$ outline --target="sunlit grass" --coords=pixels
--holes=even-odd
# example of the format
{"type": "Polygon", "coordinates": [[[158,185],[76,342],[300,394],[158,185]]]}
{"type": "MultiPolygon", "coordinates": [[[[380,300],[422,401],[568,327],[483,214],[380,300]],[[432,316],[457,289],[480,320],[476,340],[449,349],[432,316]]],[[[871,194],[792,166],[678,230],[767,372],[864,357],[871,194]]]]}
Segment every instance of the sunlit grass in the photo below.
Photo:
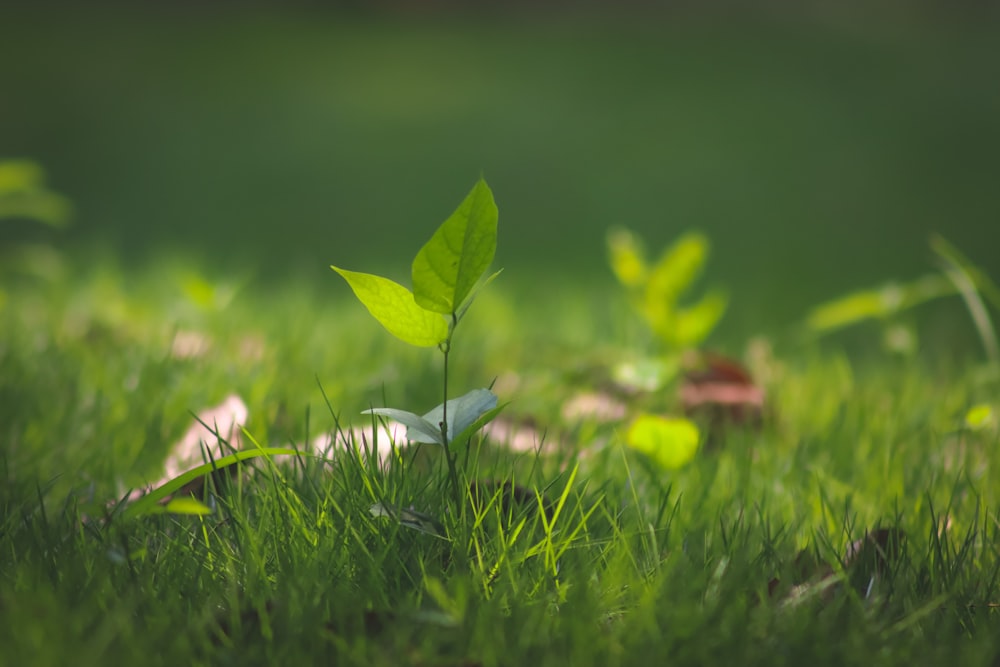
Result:
{"type": "MultiPolygon", "coordinates": [[[[238,283],[174,261],[124,273],[104,262],[90,271],[67,263],[61,275],[10,280],[0,318],[0,405],[3,442],[0,499],[0,654],[8,665],[102,664],[550,664],[989,664],[999,651],[995,607],[1000,601],[998,433],[994,423],[973,430],[964,420],[969,407],[1000,402],[997,382],[971,354],[961,362],[931,348],[910,359],[870,354],[862,364],[831,342],[825,347],[758,340],[745,356],[768,399],[762,429],[729,429],[680,470],[666,472],[620,445],[625,420],[562,414],[564,404],[582,391],[606,391],[608,364],[642,344],[624,303],[562,287],[539,293],[506,273],[472,310],[452,365],[455,394],[497,379],[506,417],[537,437],[538,451],[519,452],[486,441],[468,451],[469,493],[455,506],[439,449],[394,448],[350,428],[372,424],[359,411],[383,403],[424,411],[439,402],[434,354],[395,343],[342,291],[307,285],[238,283]],[[162,474],[163,462],[200,410],[240,395],[249,412],[242,447],[295,447],[299,455],[259,457],[233,475],[214,475],[196,497],[215,510],[209,515],[127,513],[120,497],[162,474]],[[854,558],[851,544],[880,529],[897,529],[904,539],[854,558]],[[399,520],[404,510],[434,519],[423,532],[399,520]],[[332,446],[309,447],[323,433],[332,446]],[[397,512],[379,517],[378,503],[397,512]]],[[[678,405],[669,391],[652,402],[667,412],[678,405]]]]}

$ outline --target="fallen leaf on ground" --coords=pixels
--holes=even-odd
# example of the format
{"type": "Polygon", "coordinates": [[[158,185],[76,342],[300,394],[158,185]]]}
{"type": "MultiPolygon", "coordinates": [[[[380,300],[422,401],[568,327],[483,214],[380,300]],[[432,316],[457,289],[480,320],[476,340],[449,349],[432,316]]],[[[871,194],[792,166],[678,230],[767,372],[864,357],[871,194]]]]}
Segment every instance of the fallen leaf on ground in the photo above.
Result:
{"type": "Polygon", "coordinates": [[[796,604],[817,594],[824,603],[830,602],[843,580],[849,582],[863,598],[868,599],[876,589],[876,584],[891,570],[892,564],[900,558],[905,535],[899,528],[879,528],[866,532],[864,537],[851,542],[846,548],[842,563],[845,572],[838,574],[831,565],[820,560],[809,550],[800,551],[792,565],[790,587],[786,588],[777,576],[768,581],[768,595],[773,598],[786,591],[782,596],[786,602],[796,604]]]}
{"type": "Polygon", "coordinates": [[[182,330],[175,333],[171,346],[171,356],[176,359],[190,359],[202,357],[211,349],[211,341],[209,337],[201,332],[189,330],[182,330]]]}
{"type": "Polygon", "coordinates": [[[707,418],[710,427],[717,429],[728,424],[759,426],[762,421],[765,393],[753,380],[748,371],[737,361],[712,353],[705,353],[700,356],[694,368],[685,373],[679,389],[681,403],[686,414],[707,418]]]}
{"type": "Polygon", "coordinates": [[[882,575],[888,571],[892,563],[899,558],[905,537],[904,533],[896,528],[880,528],[866,533],[864,537],[854,541],[848,545],[844,558],[844,564],[849,567],[857,566],[874,569],[872,573],[882,575]]]}
{"type": "Polygon", "coordinates": [[[601,423],[619,421],[625,418],[627,411],[626,405],[621,401],[605,393],[584,392],[575,395],[564,404],[561,411],[561,415],[564,421],[568,422],[591,421],[601,423]]]}
{"type": "Polygon", "coordinates": [[[545,434],[538,431],[532,423],[525,421],[519,423],[505,417],[499,417],[486,425],[483,429],[483,434],[492,442],[498,445],[504,446],[516,452],[533,452],[538,450],[545,440],[545,434]]]}
{"type": "MultiPolygon", "coordinates": [[[[218,405],[201,411],[186,432],[170,449],[170,453],[165,461],[163,474],[157,479],[140,489],[136,489],[129,494],[129,500],[134,500],[185,472],[204,463],[205,452],[210,451],[218,458],[242,447],[241,428],[248,419],[248,407],[238,395],[230,394],[218,405]]],[[[196,493],[198,488],[185,487],[181,493],[196,493]]],[[[204,485],[204,478],[197,484],[204,485]]]]}

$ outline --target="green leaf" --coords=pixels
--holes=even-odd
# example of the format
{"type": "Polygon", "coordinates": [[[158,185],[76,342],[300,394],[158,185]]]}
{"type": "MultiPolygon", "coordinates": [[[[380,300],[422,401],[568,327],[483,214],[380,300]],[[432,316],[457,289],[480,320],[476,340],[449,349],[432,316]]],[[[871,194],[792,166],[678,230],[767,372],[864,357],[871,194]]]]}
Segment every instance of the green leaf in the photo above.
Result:
{"type": "Polygon", "coordinates": [[[269,457],[279,455],[298,455],[302,453],[290,448],[276,448],[272,447],[241,451],[201,465],[178,476],[142,497],[129,505],[124,512],[124,517],[133,517],[145,515],[160,511],[158,507],[159,502],[181,488],[198,478],[242,461],[262,456],[269,457]]]}
{"type": "Polygon", "coordinates": [[[966,414],[964,420],[966,427],[973,431],[982,431],[987,429],[996,423],[996,416],[990,406],[985,404],[978,404],[969,409],[966,414]]]}
{"type": "Polygon", "coordinates": [[[412,264],[412,276],[415,302],[427,310],[445,314],[454,313],[492,261],[496,250],[498,211],[491,191],[485,181],[480,179],[454,213],[440,226],[432,237],[419,251],[412,264]]]}
{"type": "Polygon", "coordinates": [[[448,333],[447,323],[440,315],[423,308],[414,301],[414,296],[408,289],[386,278],[371,274],[348,271],[331,265],[332,269],[342,276],[348,283],[357,297],[373,316],[390,333],[406,343],[421,347],[435,346],[446,340],[448,333]]]}
{"type": "Polygon", "coordinates": [[[463,442],[468,439],[487,424],[491,422],[508,404],[506,404],[496,406],[484,412],[463,430],[454,436],[449,436],[452,442],[459,443],[463,442]]]}
{"type": "Polygon", "coordinates": [[[35,163],[23,160],[2,160],[0,164],[0,218],[22,218],[31,219],[58,228],[66,227],[73,211],[68,199],[47,189],[44,184],[44,171],[35,163]]]}
{"type": "MultiPolygon", "coordinates": [[[[485,389],[477,389],[457,398],[447,401],[447,417],[449,440],[455,440],[454,433],[461,437],[469,437],[473,431],[467,431],[482,417],[496,408],[498,397],[489,390],[485,389]]],[[[363,414],[373,414],[393,419],[407,426],[407,441],[431,444],[445,444],[440,428],[443,414],[443,406],[439,405],[422,416],[403,410],[388,408],[374,408],[363,412],[363,414]]]]}
{"type": "Polygon", "coordinates": [[[902,290],[897,286],[891,285],[879,290],[869,290],[859,291],[821,305],[813,309],[807,317],[807,326],[814,331],[823,332],[842,328],[867,319],[885,317],[896,312],[902,302],[902,290]]]}
{"type": "MultiPolygon", "coordinates": [[[[475,389],[462,396],[447,401],[447,419],[449,440],[453,440],[456,434],[460,435],[481,416],[497,406],[498,397],[487,389],[475,389]]],[[[443,405],[439,405],[423,416],[425,420],[433,424],[441,424],[443,413],[443,405]]]]}
{"type": "Polygon", "coordinates": [[[408,441],[430,444],[437,444],[444,445],[444,440],[439,426],[414,413],[403,410],[391,408],[373,408],[362,412],[362,414],[369,414],[387,417],[407,426],[407,432],[406,437],[408,441]]]}
{"type": "Polygon", "coordinates": [[[631,232],[622,228],[617,228],[609,231],[607,238],[607,243],[611,268],[620,283],[627,288],[639,288],[647,278],[648,269],[642,247],[636,236],[631,232]]]}
{"type": "Polygon", "coordinates": [[[626,434],[626,444],[631,448],[647,455],[662,467],[668,469],[678,469],[692,460],[698,449],[700,438],[699,428],[691,421],[683,418],[669,418],[648,414],[642,414],[633,421],[626,434]]]}
{"type": "Polygon", "coordinates": [[[940,235],[935,234],[931,236],[930,246],[937,254],[950,263],[963,268],[973,280],[977,289],[996,309],[1000,309],[1000,287],[980,268],[967,257],[940,235]]]}
{"type": "Polygon", "coordinates": [[[945,265],[944,273],[953,284],[963,299],[983,344],[987,358],[994,365],[1000,365],[1000,343],[994,326],[980,294],[980,289],[974,276],[975,268],[965,257],[942,238],[932,238],[932,247],[941,257],[945,265]]]}
{"type": "Polygon", "coordinates": [[[0,160],[0,195],[18,192],[33,191],[43,187],[44,177],[44,172],[38,164],[27,160],[0,160]]]}
{"type": "Polygon", "coordinates": [[[813,308],[807,316],[806,325],[813,332],[821,334],[827,333],[871,319],[885,319],[931,300],[954,294],[959,291],[943,275],[931,274],[905,284],[890,283],[880,288],[860,290],[822,304],[813,308]]]}
{"type": "Polygon", "coordinates": [[[163,511],[167,513],[185,515],[194,515],[201,516],[210,514],[214,511],[208,506],[202,502],[192,497],[183,497],[179,498],[175,498],[170,501],[163,507],[163,511]]]}
{"type": "Polygon", "coordinates": [[[646,303],[656,303],[673,304],[684,291],[688,289],[700,274],[708,254],[709,246],[707,238],[700,233],[690,232],[680,237],[676,242],[666,249],[650,273],[646,288],[646,303]]]}
{"type": "Polygon", "coordinates": [[[672,331],[660,333],[667,340],[672,340],[675,345],[680,347],[695,346],[701,343],[716,326],[724,314],[728,304],[728,297],[723,291],[715,290],[706,294],[695,304],[689,307],[677,310],[674,316],[672,331]]]}

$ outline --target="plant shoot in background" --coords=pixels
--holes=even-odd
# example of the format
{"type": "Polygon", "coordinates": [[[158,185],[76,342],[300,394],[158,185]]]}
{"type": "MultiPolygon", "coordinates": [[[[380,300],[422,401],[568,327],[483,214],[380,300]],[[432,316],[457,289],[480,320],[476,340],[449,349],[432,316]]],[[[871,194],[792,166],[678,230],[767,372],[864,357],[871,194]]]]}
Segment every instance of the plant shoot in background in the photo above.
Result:
{"type": "Polygon", "coordinates": [[[710,250],[708,239],[699,233],[689,231],[664,250],[655,264],[648,264],[640,241],[632,232],[619,228],[609,232],[608,241],[611,267],[619,281],[626,290],[633,308],[642,318],[666,351],[671,352],[697,346],[711,333],[723,315],[728,304],[728,298],[725,292],[717,288],[710,290],[691,305],[682,305],[681,300],[701,275],[710,250]]]}
{"type": "MultiPolygon", "coordinates": [[[[622,228],[610,230],[607,239],[610,265],[619,282],[626,291],[632,308],[643,320],[657,343],[656,356],[643,358],[636,362],[617,364],[612,373],[619,384],[641,390],[653,391],[661,388],[675,377],[679,370],[681,353],[700,345],[718,324],[728,305],[728,296],[720,289],[711,289],[692,303],[685,305],[682,300],[700,276],[709,253],[709,242],[703,234],[687,232],[665,249],[655,263],[649,264],[641,242],[633,233],[622,228]]],[[[625,441],[628,446],[647,455],[663,468],[676,468],[688,463],[696,453],[701,435],[696,425],[686,418],[667,418],[647,413],[639,413],[625,433],[625,441]]]]}
{"type": "Polygon", "coordinates": [[[681,302],[702,273],[710,248],[708,239],[698,232],[687,232],[665,249],[655,263],[649,264],[641,240],[623,227],[610,230],[607,239],[610,265],[618,281],[626,291],[630,305],[648,327],[657,344],[656,355],[635,365],[621,365],[615,370],[616,378],[626,384],[649,390],[660,388],[676,375],[681,353],[702,343],[717,325],[728,306],[728,295],[722,290],[714,287],[688,306],[681,302]]]}

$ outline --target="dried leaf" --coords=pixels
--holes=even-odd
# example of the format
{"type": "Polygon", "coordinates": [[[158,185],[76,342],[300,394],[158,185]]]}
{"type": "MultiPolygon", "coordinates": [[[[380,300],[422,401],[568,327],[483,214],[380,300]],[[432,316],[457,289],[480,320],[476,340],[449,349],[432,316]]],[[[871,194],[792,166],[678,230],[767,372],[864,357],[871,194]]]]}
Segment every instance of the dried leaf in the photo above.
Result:
{"type": "Polygon", "coordinates": [[[686,373],[680,387],[680,399],[686,414],[705,418],[710,428],[716,432],[728,424],[748,425],[759,427],[762,421],[765,398],[764,390],[756,385],[749,373],[739,362],[713,353],[704,353],[700,358],[696,368],[686,373]]]}
{"type": "MultiPolygon", "coordinates": [[[[162,475],[142,488],[135,490],[130,494],[129,499],[134,500],[176,478],[185,472],[203,464],[205,451],[212,451],[214,455],[220,458],[226,454],[241,448],[241,426],[245,424],[248,418],[248,408],[239,396],[234,394],[227,396],[219,405],[200,411],[186,432],[170,449],[170,453],[164,463],[164,470],[162,475]],[[221,442],[225,442],[228,447],[224,448],[221,442]]],[[[203,488],[207,478],[201,477],[181,489],[176,495],[197,495],[203,488]]],[[[224,471],[227,475],[235,472],[236,467],[224,471]]]]}
{"type": "Polygon", "coordinates": [[[591,421],[601,423],[622,421],[626,416],[627,407],[623,402],[606,393],[584,392],[575,395],[562,406],[561,415],[564,421],[569,422],[591,421]]]}
{"type": "Polygon", "coordinates": [[[844,566],[853,567],[871,568],[875,574],[884,575],[890,568],[891,564],[899,558],[905,538],[905,534],[897,528],[881,528],[867,532],[863,538],[855,541],[848,545],[844,558],[844,566]]]}

